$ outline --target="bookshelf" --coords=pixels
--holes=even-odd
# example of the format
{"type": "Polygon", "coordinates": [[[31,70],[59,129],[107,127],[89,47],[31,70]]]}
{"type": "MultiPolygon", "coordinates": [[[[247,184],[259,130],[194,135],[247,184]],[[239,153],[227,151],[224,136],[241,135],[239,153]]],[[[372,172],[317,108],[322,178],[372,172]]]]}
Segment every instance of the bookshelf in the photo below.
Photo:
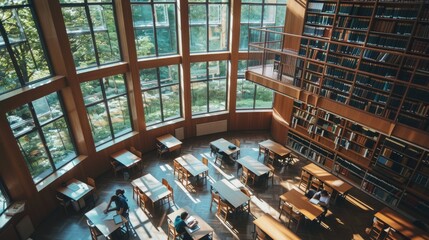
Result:
{"type": "Polygon", "coordinates": [[[294,85],[313,94],[339,102],[386,119],[403,124],[429,132],[429,72],[429,5],[428,1],[386,0],[352,1],[347,0],[308,0],[302,35],[313,38],[301,40],[299,54],[303,58],[298,60],[294,80],[294,85]]]}

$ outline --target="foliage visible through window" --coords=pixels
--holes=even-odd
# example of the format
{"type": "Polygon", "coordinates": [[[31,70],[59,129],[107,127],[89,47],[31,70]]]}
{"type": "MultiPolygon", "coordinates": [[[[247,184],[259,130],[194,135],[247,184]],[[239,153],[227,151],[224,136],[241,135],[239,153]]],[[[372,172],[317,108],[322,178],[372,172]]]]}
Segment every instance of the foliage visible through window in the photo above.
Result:
{"type": "Polygon", "coordinates": [[[272,90],[256,84],[245,79],[246,64],[247,60],[239,60],[237,88],[236,109],[240,110],[241,109],[271,109],[273,102],[273,92],[272,90]]]}
{"type": "Polygon", "coordinates": [[[8,194],[8,192],[2,180],[0,178],[0,215],[4,213],[4,212],[10,204],[11,202],[11,200],[8,194]]]}
{"type": "Polygon", "coordinates": [[[81,83],[81,88],[83,95],[89,121],[95,144],[97,146],[112,140],[132,131],[127,93],[124,76],[122,75],[116,75],[97,80],[81,83]]]}
{"type": "Polygon", "coordinates": [[[212,61],[208,62],[203,62],[191,63],[191,84],[192,106],[192,114],[195,115],[226,110],[227,90],[227,61],[212,61]]]}
{"type": "Polygon", "coordinates": [[[31,6],[25,1],[7,1],[4,3],[0,4],[0,90],[0,94],[28,85],[38,80],[44,79],[52,75],[49,65],[46,53],[42,44],[43,43],[37,23],[37,18],[31,6]]]}
{"type": "Polygon", "coordinates": [[[172,65],[155,68],[140,70],[140,78],[146,124],[147,126],[179,118],[181,117],[180,84],[180,79],[178,69],[178,65],[172,65]]]}
{"type": "MultiPolygon", "coordinates": [[[[239,49],[242,51],[246,51],[248,48],[248,40],[250,36],[248,36],[248,32],[250,27],[256,27],[279,26],[284,26],[286,14],[286,6],[287,0],[243,0],[241,7],[240,41],[240,45],[239,49]]],[[[252,39],[258,39],[257,36],[252,36],[252,39]]]]}
{"type": "Polygon", "coordinates": [[[176,7],[176,1],[153,1],[149,0],[144,2],[132,0],[132,13],[137,53],[139,58],[169,55],[178,54],[177,46],[176,7]]]}
{"type": "Polygon", "coordinates": [[[64,115],[59,97],[57,93],[53,93],[39,99],[33,101],[7,113],[7,118],[14,135],[17,141],[24,158],[35,183],[39,182],[52,173],[76,157],[76,153],[67,122],[64,115]]]}
{"type": "Polygon", "coordinates": [[[111,0],[106,0],[99,2],[89,2],[81,0],[59,0],[62,4],[62,11],[67,32],[69,39],[74,60],[77,69],[81,69],[91,67],[117,62],[121,60],[114,10],[115,10],[111,0]]]}
{"type": "Polygon", "coordinates": [[[190,0],[189,3],[189,23],[190,45],[190,52],[201,52],[224,51],[228,50],[229,26],[229,0],[210,1],[190,0]]]}

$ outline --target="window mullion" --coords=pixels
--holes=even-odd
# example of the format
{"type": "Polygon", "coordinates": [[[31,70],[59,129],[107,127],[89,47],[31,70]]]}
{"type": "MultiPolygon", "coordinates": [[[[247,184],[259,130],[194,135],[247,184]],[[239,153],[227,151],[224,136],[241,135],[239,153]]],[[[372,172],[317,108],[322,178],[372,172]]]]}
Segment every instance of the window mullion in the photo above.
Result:
{"type": "Polygon", "coordinates": [[[96,61],[98,66],[100,66],[100,62],[99,57],[98,50],[96,42],[95,37],[92,20],[89,9],[89,7],[86,3],[85,7],[85,11],[87,16],[88,25],[90,29],[90,32],[94,48],[94,50],[96,61]]]}
{"type": "Polygon", "coordinates": [[[159,96],[160,106],[161,121],[164,122],[163,106],[162,101],[161,87],[160,72],[159,67],[157,67],[157,78],[158,88],[157,86],[159,96]]]}
{"type": "Polygon", "coordinates": [[[152,20],[153,18],[153,32],[155,48],[155,56],[159,56],[158,49],[157,33],[156,29],[157,31],[156,24],[156,14],[155,5],[152,1],[150,4],[151,4],[151,8],[153,17],[152,20]]]}
{"type": "MultiPolygon", "coordinates": [[[[110,115],[110,110],[108,104],[108,100],[105,91],[104,84],[102,79],[99,79],[100,84],[102,92],[101,90],[101,92],[103,96],[104,101],[103,102],[105,106],[107,118],[109,125],[110,130],[112,139],[114,138],[114,132],[110,115]]],[[[115,97],[111,98],[112,99],[115,97]]]]}
{"type": "Polygon", "coordinates": [[[209,13],[209,9],[210,3],[206,3],[208,4],[205,4],[206,8],[206,46],[207,52],[210,52],[209,43],[209,34],[210,28],[209,30],[210,26],[209,22],[210,20],[209,13]]]}

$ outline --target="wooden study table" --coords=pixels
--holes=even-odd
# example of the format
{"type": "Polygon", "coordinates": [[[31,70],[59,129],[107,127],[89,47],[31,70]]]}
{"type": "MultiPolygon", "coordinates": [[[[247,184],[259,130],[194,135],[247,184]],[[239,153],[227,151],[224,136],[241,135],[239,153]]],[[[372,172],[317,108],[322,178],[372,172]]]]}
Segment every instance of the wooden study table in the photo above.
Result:
{"type": "Polygon", "coordinates": [[[210,143],[210,144],[218,149],[218,151],[224,152],[226,155],[231,156],[240,151],[240,148],[236,146],[236,148],[234,149],[230,149],[229,146],[235,146],[234,144],[222,138],[219,139],[211,142],[210,143]]]}
{"type": "MultiPolygon", "coordinates": [[[[302,168],[302,170],[307,172],[311,175],[315,177],[325,184],[329,186],[342,195],[346,195],[347,193],[352,187],[351,185],[347,183],[330,173],[313,163],[310,163],[302,168]]],[[[333,197],[335,196],[330,196],[333,197]]]]}
{"type": "Polygon", "coordinates": [[[237,208],[250,200],[251,199],[238,188],[233,184],[227,180],[226,179],[222,179],[222,180],[215,182],[212,186],[219,194],[222,198],[226,200],[235,208],[237,208]]]}
{"type": "Polygon", "coordinates": [[[176,150],[180,150],[181,148],[182,142],[170,134],[167,134],[156,138],[156,140],[162,144],[167,148],[169,152],[172,152],[176,150]]]}
{"type": "Polygon", "coordinates": [[[93,187],[87,184],[76,179],[70,179],[65,185],[58,188],[57,187],[57,192],[58,192],[78,203],[79,209],[81,208],[80,203],[79,201],[87,195],[92,192],[93,188],[93,187]]]}
{"type": "Polygon", "coordinates": [[[416,226],[409,220],[403,216],[389,208],[385,207],[380,211],[375,214],[375,217],[389,226],[401,234],[409,239],[414,240],[418,240],[429,239],[429,234],[416,226]]]}
{"type": "Polygon", "coordinates": [[[107,206],[107,203],[102,203],[86,213],[85,214],[85,215],[97,228],[107,239],[109,235],[122,226],[122,224],[127,222],[127,219],[122,216],[121,217],[123,222],[116,225],[113,219],[113,216],[117,214],[116,211],[110,211],[106,213],[103,213],[107,206]]]}
{"type": "Polygon", "coordinates": [[[301,239],[301,238],[297,236],[297,235],[287,228],[281,223],[274,219],[271,215],[267,214],[264,214],[264,215],[260,217],[255,220],[254,221],[255,226],[259,228],[260,229],[274,240],[297,240],[301,239]]]}
{"type": "Polygon", "coordinates": [[[135,155],[129,151],[125,149],[122,150],[117,152],[111,155],[112,158],[126,167],[129,168],[137,164],[141,161],[141,158],[135,155]]]}
{"type": "Polygon", "coordinates": [[[281,159],[283,159],[289,156],[291,152],[290,150],[278,143],[274,141],[270,140],[266,140],[264,141],[259,143],[259,146],[263,148],[267,149],[273,152],[281,159]]]}
{"type": "Polygon", "coordinates": [[[322,214],[323,210],[321,206],[311,203],[307,198],[307,197],[302,194],[295,189],[291,189],[291,190],[287,192],[280,196],[280,201],[285,201],[291,204],[301,213],[306,217],[312,221],[322,214]]]}
{"type": "Polygon", "coordinates": [[[257,176],[261,176],[269,172],[271,169],[265,165],[261,163],[255,159],[249,156],[245,156],[237,160],[237,164],[238,163],[246,167],[246,168],[257,176]]]}
{"type": "Polygon", "coordinates": [[[164,185],[149,173],[139,178],[133,180],[131,183],[133,186],[138,188],[151,200],[153,208],[156,202],[168,196],[171,192],[172,191],[168,190],[166,186],[164,185]]]}
{"type": "Polygon", "coordinates": [[[197,176],[204,172],[209,170],[209,168],[199,160],[191,154],[188,154],[184,155],[173,160],[177,162],[193,176],[197,176]]]}
{"type": "Polygon", "coordinates": [[[188,228],[186,228],[186,230],[194,240],[200,239],[214,232],[213,228],[208,224],[199,216],[194,212],[187,206],[184,207],[179,209],[169,214],[168,215],[167,217],[174,223],[176,217],[180,215],[181,213],[186,211],[189,215],[187,216],[192,216],[198,221],[198,225],[200,229],[192,233],[190,233],[188,228]]]}

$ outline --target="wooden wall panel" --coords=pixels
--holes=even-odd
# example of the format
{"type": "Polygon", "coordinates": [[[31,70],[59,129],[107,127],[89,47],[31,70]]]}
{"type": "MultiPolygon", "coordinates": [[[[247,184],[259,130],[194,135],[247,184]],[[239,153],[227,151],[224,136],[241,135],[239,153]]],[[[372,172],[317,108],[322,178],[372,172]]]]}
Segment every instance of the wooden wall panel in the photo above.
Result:
{"type": "Polygon", "coordinates": [[[228,124],[228,130],[230,131],[253,130],[266,130],[270,129],[271,125],[272,115],[272,111],[267,111],[263,112],[241,112],[235,113],[234,121],[230,121],[228,124]]]}
{"type": "MultiPolygon", "coordinates": [[[[284,29],[284,32],[292,34],[301,35],[303,30],[305,14],[306,5],[307,0],[289,0],[287,5],[286,22],[284,29]]],[[[299,49],[300,38],[284,38],[284,49],[292,49],[298,51],[299,49]]]]}

